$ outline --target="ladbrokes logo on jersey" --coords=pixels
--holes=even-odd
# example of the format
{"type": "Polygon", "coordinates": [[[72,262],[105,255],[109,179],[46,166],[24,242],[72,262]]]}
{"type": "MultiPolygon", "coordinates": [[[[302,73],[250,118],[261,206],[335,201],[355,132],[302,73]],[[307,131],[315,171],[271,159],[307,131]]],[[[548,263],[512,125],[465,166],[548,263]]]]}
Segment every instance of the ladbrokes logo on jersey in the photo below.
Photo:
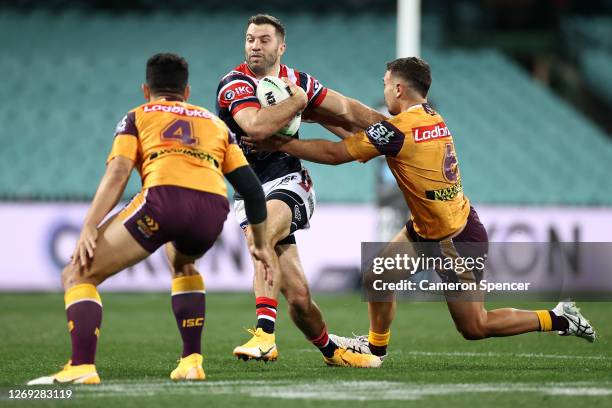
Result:
{"type": "Polygon", "coordinates": [[[431,140],[444,138],[452,136],[450,131],[444,122],[441,122],[434,125],[418,127],[412,129],[412,131],[415,143],[425,142],[431,140]]]}
{"type": "Polygon", "coordinates": [[[145,105],[143,111],[144,113],[159,112],[164,112],[176,114],[182,116],[201,118],[207,119],[211,119],[214,117],[210,113],[204,110],[196,108],[195,106],[192,110],[182,106],[165,105],[161,104],[155,104],[151,105],[145,105]]]}

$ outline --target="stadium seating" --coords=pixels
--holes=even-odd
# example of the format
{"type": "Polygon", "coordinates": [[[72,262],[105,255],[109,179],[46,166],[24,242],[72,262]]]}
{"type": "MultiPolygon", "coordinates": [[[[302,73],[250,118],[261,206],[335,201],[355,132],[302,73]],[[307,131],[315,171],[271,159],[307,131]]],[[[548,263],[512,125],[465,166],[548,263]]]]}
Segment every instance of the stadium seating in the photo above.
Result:
{"type": "Polygon", "coordinates": [[[599,17],[575,17],[565,20],[562,26],[565,40],[572,55],[579,64],[583,75],[590,89],[612,108],[612,72],[610,68],[612,64],[612,18],[605,16],[599,17]]]}
{"type": "MultiPolygon", "coordinates": [[[[247,15],[225,14],[98,14],[37,12],[26,14],[2,11],[0,15],[0,71],[5,74],[0,86],[3,147],[0,151],[0,199],[86,199],[91,197],[104,170],[104,158],[111,145],[114,126],[127,110],[143,101],[140,90],[146,58],[155,52],[172,51],[184,55],[191,63],[192,102],[214,110],[214,95],[219,78],[242,59],[243,31],[247,15]]],[[[502,54],[494,51],[441,50],[434,47],[437,36],[425,43],[424,57],[431,63],[434,79],[430,99],[445,117],[455,137],[466,190],[474,202],[526,204],[612,204],[612,179],[604,177],[605,165],[612,156],[612,145],[602,132],[543,87],[539,86],[502,54]]],[[[307,15],[281,15],[288,29],[286,63],[315,75],[322,83],[373,106],[381,106],[384,63],[394,58],[395,20],[384,15],[315,17],[307,15]]],[[[375,199],[375,166],[355,164],[333,167],[309,164],[321,202],[368,202],[375,199]]],[[[306,137],[322,136],[327,132],[315,125],[304,125],[300,133],[306,137]]],[[[132,179],[126,196],[138,190],[138,180],[132,179]]]]}

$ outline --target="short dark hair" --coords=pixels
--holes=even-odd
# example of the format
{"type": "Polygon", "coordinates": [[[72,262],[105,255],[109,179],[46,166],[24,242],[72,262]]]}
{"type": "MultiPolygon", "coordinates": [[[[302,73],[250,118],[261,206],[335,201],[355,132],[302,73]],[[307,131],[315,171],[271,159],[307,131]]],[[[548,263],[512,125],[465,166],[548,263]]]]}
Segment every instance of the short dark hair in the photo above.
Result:
{"type": "Polygon", "coordinates": [[[248,21],[247,28],[250,24],[261,25],[268,24],[273,26],[278,34],[284,39],[286,34],[285,28],[279,19],[271,15],[265,14],[258,14],[250,17],[248,21]]]}
{"type": "Polygon", "coordinates": [[[387,70],[391,72],[392,75],[395,75],[408,82],[415,91],[419,93],[422,97],[426,97],[431,85],[431,73],[429,65],[423,60],[417,57],[408,57],[406,58],[399,58],[387,63],[387,70]]]}
{"type": "Polygon", "coordinates": [[[187,86],[189,73],[187,61],[178,55],[170,53],[158,53],[148,59],[146,67],[146,82],[152,93],[157,95],[166,93],[175,94],[182,94],[187,86]]]}

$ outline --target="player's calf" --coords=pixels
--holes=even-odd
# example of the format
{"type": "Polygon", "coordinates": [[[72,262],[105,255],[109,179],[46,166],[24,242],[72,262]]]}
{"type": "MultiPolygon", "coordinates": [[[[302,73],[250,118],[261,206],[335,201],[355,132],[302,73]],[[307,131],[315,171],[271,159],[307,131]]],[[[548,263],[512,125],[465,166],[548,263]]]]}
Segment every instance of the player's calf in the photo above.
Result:
{"type": "Polygon", "coordinates": [[[172,293],[171,300],[172,308],[183,343],[182,358],[195,354],[201,355],[201,340],[205,317],[205,288],[203,278],[198,274],[175,277],[172,281],[172,293]]]}
{"type": "Polygon", "coordinates": [[[52,375],[43,377],[30,381],[27,385],[62,383],[96,384],[100,382],[95,366],[95,359],[97,343],[100,333],[102,318],[102,302],[96,287],[89,283],[82,283],[69,287],[66,291],[64,296],[66,313],[72,346],[72,358],[62,371],[52,375]]]}
{"type": "Polygon", "coordinates": [[[465,340],[479,340],[484,339],[490,337],[487,328],[486,324],[484,320],[481,316],[475,316],[474,318],[468,321],[463,320],[459,323],[456,322],[456,328],[465,340]]]}

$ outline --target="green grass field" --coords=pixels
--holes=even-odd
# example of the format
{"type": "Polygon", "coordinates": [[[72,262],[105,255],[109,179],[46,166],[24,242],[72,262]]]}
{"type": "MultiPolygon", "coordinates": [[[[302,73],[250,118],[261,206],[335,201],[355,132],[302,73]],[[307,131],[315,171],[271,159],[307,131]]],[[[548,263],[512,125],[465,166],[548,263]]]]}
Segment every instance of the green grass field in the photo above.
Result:
{"type": "MultiPolygon", "coordinates": [[[[70,400],[9,400],[9,389],[24,389],[26,380],[55,371],[69,359],[69,343],[61,294],[0,294],[0,407],[78,405],[92,407],[257,406],[275,405],[306,406],[433,406],[472,407],[476,406],[523,407],[539,406],[574,407],[579,404],[591,407],[612,407],[612,303],[586,303],[579,305],[597,329],[600,337],[594,345],[574,337],[563,338],[552,334],[533,333],[517,337],[468,342],[456,332],[444,303],[401,303],[394,326],[390,354],[381,369],[362,370],[325,367],[319,353],[301,335],[288,318],[285,305],[281,303],[277,339],[280,355],[277,363],[244,362],[233,359],[232,348],[249,338],[244,328],[254,324],[254,308],[252,295],[213,293],[208,295],[204,346],[206,381],[202,383],[173,383],[167,379],[180,354],[180,340],[171,311],[169,294],[103,294],[104,318],[96,365],[104,384],[97,386],[73,386],[70,400]]],[[[367,331],[366,305],[355,295],[317,295],[316,299],[325,315],[330,331],[341,334],[367,331]]],[[[551,305],[521,304],[512,306],[544,308],[551,305]]]]}

